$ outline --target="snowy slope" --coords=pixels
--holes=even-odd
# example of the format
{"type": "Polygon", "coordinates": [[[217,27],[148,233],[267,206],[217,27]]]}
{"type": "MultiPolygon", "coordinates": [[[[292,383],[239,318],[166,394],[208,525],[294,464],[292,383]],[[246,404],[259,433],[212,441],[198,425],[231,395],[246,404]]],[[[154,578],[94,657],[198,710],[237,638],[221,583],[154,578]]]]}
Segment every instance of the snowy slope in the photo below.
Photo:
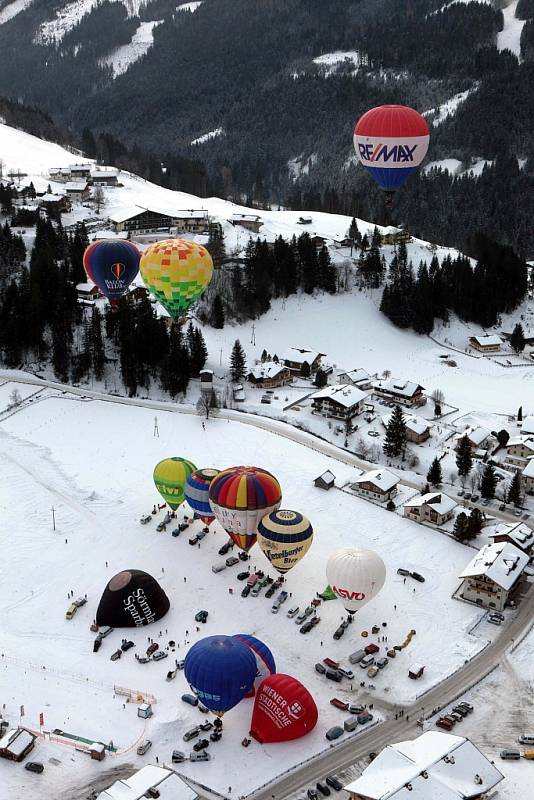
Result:
{"type": "MultiPolygon", "coordinates": [[[[73,0],[56,12],[56,15],[41,26],[38,31],[35,38],[36,43],[47,44],[53,42],[60,42],[66,34],[78,24],[84,15],[88,13],[98,4],[98,0],[73,0]]],[[[129,16],[137,15],[143,0],[111,0],[111,2],[120,2],[126,9],[129,16]]]]}
{"type": "Polygon", "coordinates": [[[516,18],[515,14],[518,3],[518,0],[513,0],[507,7],[503,9],[504,23],[503,30],[498,33],[497,40],[497,46],[499,50],[507,49],[519,57],[521,52],[520,45],[520,41],[522,30],[526,20],[520,20],[516,18]]]}
{"type": "Polygon", "coordinates": [[[18,14],[31,4],[35,0],[14,0],[3,8],[0,12],[0,25],[7,22],[18,14]]]}
{"type": "Polygon", "coordinates": [[[122,74],[128,70],[130,66],[146,54],[153,43],[153,30],[162,21],[148,21],[141,22],[132,37],[130,42],[118,48],[101,60],[100,63],[112,67],[115,77],[122,74]]]}

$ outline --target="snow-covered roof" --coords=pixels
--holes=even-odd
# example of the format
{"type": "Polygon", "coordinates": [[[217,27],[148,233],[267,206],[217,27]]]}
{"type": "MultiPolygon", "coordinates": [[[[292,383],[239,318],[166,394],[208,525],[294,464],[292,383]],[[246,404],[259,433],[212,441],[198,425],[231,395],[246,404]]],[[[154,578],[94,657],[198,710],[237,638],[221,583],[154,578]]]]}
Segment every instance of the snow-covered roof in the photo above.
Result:
{"type": "Polygon", "coordinates": [[[335,481],[335,477],[333,473],[329,470],[327,470],[318,477],[318,479],[322,479],[324,482],[328,483],[332,483],[335,481]]]}
{"type": "Polygon", "coordinates": [[[510,438],[507,443],[506,446],[507,449],[513,446],[522,446],[526,447],[534,452],[534,437],[530,435],[519,435],[510,438]]]}
{"type": "Polygon", "coordinates": [[[253,376],[255,380],[270,379],[274,378],[281,372],[288,369],[282,364],[275,362],[265,362],[257,365],[250,369],[249,374],[253,376]]]}
{"type": "Polygon", "coordinates": [[[84,181],[70,181],[65,184],[66,191],[81,192],[85,191],[87,188],[87,183],[84,181]]]}
{"type": "Polygon", "coordinates": [[[49,170],[49,174],[52,175],[58,174],[65,175],[70,175],[72,170],[68,167],[61,167],[59,168],[50,168],[49,170]]]}
{"type": "Polygon", "coordinates": [[[135,217],[146,211],[147,209],[134,205],[127,207],[121,207],[108,212],[108,217],[112,223],[120,223],[135,217]]]}
{"type": "Polygon", "coordinates": [[[350,408],[359,403],[369,394],[361,390],[351,384],[340,384],[327,386],[312,395],[310,399],[314,400],[329,399],[337,403],[346,408],[350,408]]]}
{"type": "Polygon", "coordinates": [[[83,282],[85,283],[80,283],[76,285],[76,289],[77,291],[88,292],[93,290],[97,288],[93,283],[87,282],[83,282]]]}
{"type": "Polygon", "coordinates": [[[416,800],[461,800],[486,793],[503,780],[503,774],[466,738],[433,731],[427,731],[414,740],[409,740],[386,746],[356,781],[344,787],[349,792],[378,800],[388,800],[392,798],[412,798],[416,800]]]}
{"type": "Polygon", "coordinates": [[[194,800],[196,793],[175,773],[163,768],[152,765],[147,765],[126,779],[117,780],[114,784],[97,796],[97,800],[139,800],[146,797],[147,790],[151,787],[156,787],[159,793],[160,800],[194,800]]]}
{"type": "Polygon", "coordinates": [[[491,431],[488,429],[480,426],[472,428],[469,428],[464,431],[458,433],[455,438],[459,440],[465,436],[467,436],[471,443],[476,446],[480,445],[491,435],[491,431]]]}
{"type": "Polygon", "coordinates": [[[370,380],[370,376],[364,369],[360,368],[358,369],[353,369],[353,370],[341,373],[339,377],[344,378],[354,383],[362,382],[370,380]]]}
{"type": "Polygon", "coordinates": [[[110,178],[117,178],[118,174],[116,170],[92,170],[90,174],[91,174],[91,178],[95,179],[110,178]]]}
{"type": "Polygon", "coordinates": [[[401,232],[401,229],[397,227],[393,226],[388,226],[383,229],[382,234],[383,235],[393,235],[397,234],[401,232]]]}
{"type": "Polygon", "coordinates": [[[486,529],[489,538],[495,538],[499,536],[506,536],[520,548],[530,547],[534,542],[534,531],[528,527],[525,523],[519,523],[517,524],[501,522],[494,526],[490,530],[486,529]]]}
{"type": "Polygon", "coordinates": [[[417,496],[405,502],[404,507],[420,507],[424,505],[430,505],[438,514],[445,514],[454,509],[457,505],[456,501],[441,492],[432,492],[417,496]]]}
{"type": "Polygon", "coordinates": [[[354,480],[354,483],[358,483],[369,482],[375,485],[384,492],[388,491],[400,482],[400,478],[392,472],[386,469],[379,469],[366,472],[354,480]]]}
{"type": "Polygon", "coordinates": [[[0,749],[6,749],[16,756],[20,756],[25,751],[27,747],[35,741],[36,736],[23,728],[7,730],[6,734],[0,739],[0,749]]]}
{"type": "Polygon", "coordinates": [[[62,194],[46,193],[40,197],[41,201],[46,203],[47,202],[58,202],[64,200],[65,196],[62,194]]]}
{"type": "Polygon", "coordinates": [[[420,389],[425,389],[416,382],[399,379],[390,378],[390,379],[383,381],[377,381],[374,385],[376,389],[410,398],[420,389]]]}
{"type": "Polygon", "coordinates": [[[521,434],[534,434],[534,416],[528,416],[521,422],[521,434]]]}
{"type": "Polygon", "coordinates": [[[83,164],[71,165],[68,169],[72,172],[86,172],[91,170],[91,164],[89,163],[85,163],[83,164]]]}
{"type": "Polygon", "coordinates": [[[496,542],[483,547],[460,574],[460,578],[483,576],[491,580],[506,590],[510,589],[522,572],[529,560],[529,556],[509,542],[496,542]]]}
{"type": "Polygon", "coordinates": [[[491,334],[492,335],[479,336],[477,335],[470,337],[475,341],[481,346],[499,346],[502,344],[502,340],[497,335],[491,334]]]}
{"type": "Polygon", "coordinates": [[[208,216],[208,211],[201,209],[191,209],[187,210],[180,210],[173,212],[162,212],[167,213],[174,218],[181,219],[206,219],[208,216]]]}
{"type": "Polygon", "coordinates": [[[523,477],[534,478],[534,458],[531,458],[525,468],[522,472],[523,477]]]}
{"type": "Polygon", "coordinates": [[[300,364],[307,362],[311,365],[319,356],[324,356],[325,354],[320,353],[310,348],[306,348],[288,347],[282,356],[281,360],[294,362],[300,364]]]}
{"type": "MultiPolygon", "coordinates": [[[[421,435],[423,434],[432,427],[428,421],[428,420],[418,416],[409,414],[403,414],[403,418],[407,429],[417,434],[421,435]]],[[[392,416],[392,412],[388,413],[381,417],[382,424],[387,428],[392,416]]]]}
{"type": "Polygon", "coordinates": [[[248,222],[257,222],[261,219],[259,215],[243,214],[239,214],[237,213],[232,215],[231,220],[233,222],[247,221],[248,222]]]}

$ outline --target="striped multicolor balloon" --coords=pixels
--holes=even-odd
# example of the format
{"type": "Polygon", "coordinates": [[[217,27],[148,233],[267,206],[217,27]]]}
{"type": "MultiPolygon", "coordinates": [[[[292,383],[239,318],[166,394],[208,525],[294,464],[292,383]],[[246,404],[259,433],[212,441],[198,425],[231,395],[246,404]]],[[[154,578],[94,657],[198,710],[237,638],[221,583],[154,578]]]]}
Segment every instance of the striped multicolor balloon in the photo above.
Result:
{"type": "Polygon", "coordinates": [[[211,507],[209,499],[209,489],[213,478],[219,473],[218,469],[206,468],[197,470],[188,476],[184,489],[185,499],[198,518],[208,525],[216,518],[211,507]]]}
{"type": "Polygon", "coordinates": [[[273,566],[279,573],[284,574],[295,566],[307,554],[313,539],[313,529],[309,520],[299,512],[280,509],[265,516],[258,525],[258,543],[261,549],[273,566]]]}
{"type": "Polygon", "coordinates": [[[276,478],[269,472],[257,467],[238,466],[227,469],[219,473],[213,480],[210,486],[209,497],[212,509],[219,522],[240,549],[247,551],[256,543],[258,524],[264,516],[279,508],[282,496],[280,486],[276,478]]]}
{"type": "Polygon", "coordinates": [[[186,459],[178,457],[173,457],[162,460],[156,465],[153,475],[154,481],[157,489],[165,501],[172,509],[175,509],[184,502],[184,486],[189,475],[196,470],[196,466],[191,462],[186,459]]]}

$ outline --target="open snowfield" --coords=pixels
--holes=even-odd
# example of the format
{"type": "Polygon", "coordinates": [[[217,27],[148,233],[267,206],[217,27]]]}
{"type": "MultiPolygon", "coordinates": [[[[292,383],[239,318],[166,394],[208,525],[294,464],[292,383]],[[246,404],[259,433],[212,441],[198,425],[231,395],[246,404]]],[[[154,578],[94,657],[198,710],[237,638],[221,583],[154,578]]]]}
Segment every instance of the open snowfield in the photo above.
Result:
{"type": "MultiPolygon", "coordinates": [[[[313,663],[327,655],[341,659],[370,640],[361,639],[361,631],[387,621],[388,646],[403,641],[411,627],[418,631],[411,644],[375,679],[377,696],[405,704],[485,646],[485,636],[467,634],[480,617],[480,610],[450,599],[471,551],[438,533],[416,525],[336,489],[327,494],[313,487],[312,479],[328,467],[344,482],[352,471],[311,450],[254,427],[220,419],[210,420],[203,432],[200,418],[157,411],[160,438],[153,437],[153,410],[75,398],[47,390],[46,396],[5,419],[0,426],[0,464],[3,566],[1,682],[8,687],[5,717],[17,723],[21,703],[25,706],[24,724],[37,730],[39,712],[45,712],[45,731],[57,728],[91,739],[113,742],[120,753],[98,766],[63,744],[38,745],[34,758],[57,757],[62,765],[48,768],[41,783],[30,782],[20,765],[0,762],[0,780],[14,791],[25,785],[25,798],[42,797],[43,786],[64,786],[67,798],[104,769],[124,762],[142,764],[151,759],[169,760],[171,749],[182,746],[182,733],[201,718],[198,712],[178,700],[187,685],[181,672],[173,683],[165,682],[166,672],[200,636],[218,633],[251,632],[272,646],[279,670],[296,676],[312,691],[321,712],[317,728],[308,738],[279,747],[254,745],[234,756],[249,727],[252,704],[247,700],[226,715],[224,740],[212,746],[212,763],[184,766],[184,772],[225,793],[229,783],[243,795],[275,774],[284,770],[325,748],[324,730],[345,718],[328,703],[330,696],[359,697],[359,676],[334,687],[314,671],[313,663]],[[234,463],[258,463],[277,474],[283,489],[283,506],[305,510],[315,526],[315,540],[309,555],[288,577],[285,588],[293,594],[278,617],[270,613],[271,602],[262,597],[240,598],[235,566],[215,576],[210,570],[227,535],[216,525],[200,547],[189,547],[187,532],[177,539],[137,522],[158,498],[150,478],[155,462],[171,454],[184,454],[200,465],[228,466],[234,463]],[[320,606],[321,623],[304,637],[285,613],[291,604],[305,606],[326,585],[324,563],[335,547],[353,544],[375,548],[386,562],[388,575],[382,594],[362,611],[346,636],[337,643],[331,637],[344,611],[337,601],[320,606]],[[107,580],[124,568],[141,568],[156,576],[171,599],[171,612],[151,629],[116,631],[105,640],[99,653],[93,655],[89,626],[107,580]],[[146,648],[145,634],[154,637],[164,647],[173,638],[179,647],[162,663],[137,664],[130,650],[118,663],[108,660],[124,636],[132,637],[139,653],[146,648]],[[137,719],[135,706],[114,695],[113,685],[146,691],[156,696],[155,717],[147,722],[137,719]],[[424,572],[426,584],[405,585],[395,570],[400,565],[424,572]],[[88,594],[88,602],[71,621],[64,620],[71,589],[75,596],[88,594]],[[425,677],[416,683],[407,678],[407,669],[414,660],[426,663],[425,677]],[[134,755],[137,742],[146,735],[155,743],[150,754],[143,760],[134,755]],[[209,621],[198,634],[192,616],[201,607],[210,611],[209,621]],[[55,510],[57,532],[52,531],[52,506],[55,510]]],[[[253,549],[251,565],[269,570],[261,551],[253,549]]]]}
{"type": "Polygon", "coordinates": [[[13,0],[12,2],[7,4],[0,12],[0,24],[4,24],[17,15],[27,7],[34,1],[32,0],[13,0]]]}
{"type": "Polygon", "coordinates": [[[141,22],[132,37],[130,42],[117,48],[105,57],[100,63],[112,67],[115,78],[128,70],[130,66],[146,54],[153,43],[153,30],[161,21],[149,21],[141,22]]]}
{"type": "Polygon", "coordinates": [[[519,58],[521,53],[520,41],[522,30],[526,20],[517,19],[515,15],[517,6],[519,0],[513,0],[503,9],[504,25],[503,30],[498,33],[497,40],[497,46],[499,50],[508,49],[519,58]]]}

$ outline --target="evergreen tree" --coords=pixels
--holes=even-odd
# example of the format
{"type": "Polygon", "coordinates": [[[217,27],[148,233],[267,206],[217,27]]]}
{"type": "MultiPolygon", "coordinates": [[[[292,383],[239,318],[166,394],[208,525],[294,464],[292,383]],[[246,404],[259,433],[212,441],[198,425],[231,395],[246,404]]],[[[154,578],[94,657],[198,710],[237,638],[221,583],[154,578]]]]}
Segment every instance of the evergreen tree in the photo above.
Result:
{"type": "Polygon", "coordinates": [[[505,448],[510,438],[510,435],[508,431],[504,429],[497,432],[496,437],[498,441],[500,448],[505,448]]]}
{"type": "Polygon", "coordinates": [[[428,471],[427,476],[427,480],[432,486],[436,487],[440,485],[442,481],[442,471],[440,462],[437,457],[435,457],[428,471]]]}
{"type": "Polygon", "coordinates": [[[386,429],[386,433],[384,447],[385,454],[389,457],[397,457],[402,454],[404,460],[404,455],[407,441],[406,432],[406,426],[403,413],[399,405],[395,405],[386,429]]]}
{"type": "Polygon", "coordinates": [[[458,470],[459,476],[465,478],[471,470],[473,465],[471,444],[466,434],[459,440],[456,455],[456,463],[458,470]]]}
{"type": "Polygon", "coordinates": [[[522,422],[523,416],[523,410],[521,405],[518,410],[517,419],[518,422],[522,422]]]}
{"type": "Polygon", "coordinates": [[[306,360],[302,363],[301,367],[300,372],[301,377],[306,378],[310,378],[311,374],[311,370],[310,365],[306,360]]]}
{"type": "Polygon", "coordinates": [[[170,333],[169,352],[163,361],[161,371],[161,380],[162,388],[168,392],[173,399],[179,394],[187,391],[190,375],[189,351],[187,347],[184,343],[180,329],[174,324],[170,333]]]}
{"type": "Polygon", "coordinates": [[[219,266],[226,257],[226,251],[224,238],[224,234],[221,227],[217,224],[212,224],[209,228],[209,235],[206,247],[212,258],[215,266],[219,266]]]}
{"type": "Polygon", "coordinates": [[[335,294],[337,290],[337,274],[334,265],[332,264],[328,248],[324,244],[319,253],[318,262],[319,277],[321,288],[325,291],[331,294],[335,294]]]}
{"type": "Polygon", "coordinates": [[[314,384],[319,389],[323,388],[328,384],[328,379],[326,373],[319,367],[315,375],[314,384]]]}
{"type": "Polygon", "coordinates": [[[230,374],[232,382],[237,383],[243,380],[245,375],[246,363],[246,359],[244,351],[239,340],[235,340],[231,355],[230,364],[230,374]]]}
{"type": "Polygon", "coordinates": [[[467,538],[470,540],[475,538],[482,530],[483,524],[483,520],[481,512],[478,508],[473,508],[470,514],[468,519],[467,532],[467,538]]]}
{"type": "Polygon", "coordinates": [[[91,358],[94,375],[97,380],[101,380],[104,374],[105,358],[104,344],[103,344],[101,324],[102,320],[101,314],[98,308],[94,307],[92,312],[91,323],[91,358]]]}
{"type": "Polygon", "coordinates": [[[198,376],[199,372],[204,368],[208,355],[208,353],[203,335],[199,328],[192,328],[192,330],[190,339],[188,330],[188,346],[190,361],[190,371],[193,376],[198,376]]]}
{"type": "Polygon", "coordinates": [[[523,352],[525,345],[525,340],[523,328],[521,323],[517,323],[514,328],[510,338],[510,344],[513,350],[517,353],[523,352]]]}
{"type": "Polygon", "coordinates": [[[466,541],[468,534],[468,525],[469,523],[468,518],[465,512],[460,512],[457,516],[455,520],[453,532],[454,537],[460,542],[466,541]]]}
{"type": "Polygon", "coordinates": [[[483,498],[487,499],[491,499],[495,497],[495,490],[497,483],[497,478],[493,466],[488,463],[485,467],[482,475],[480,491],[483,498]]]}
{"type": "Polygon", "coordinates": [[[507,503],[512,503],[516,508],[520,506],[522,501],[522,491],[521,478],[519,470],[516,470],[513,477],[509,487],[506,499],[507,503]]]}
{"type": "Polygon", "coordinates": [[[225,321],[225,317],[224,308],[220,294],[216,294],[213,300],[211,311],[211,325],[216,329],[220,329],[224,328],[225,321]]]}

